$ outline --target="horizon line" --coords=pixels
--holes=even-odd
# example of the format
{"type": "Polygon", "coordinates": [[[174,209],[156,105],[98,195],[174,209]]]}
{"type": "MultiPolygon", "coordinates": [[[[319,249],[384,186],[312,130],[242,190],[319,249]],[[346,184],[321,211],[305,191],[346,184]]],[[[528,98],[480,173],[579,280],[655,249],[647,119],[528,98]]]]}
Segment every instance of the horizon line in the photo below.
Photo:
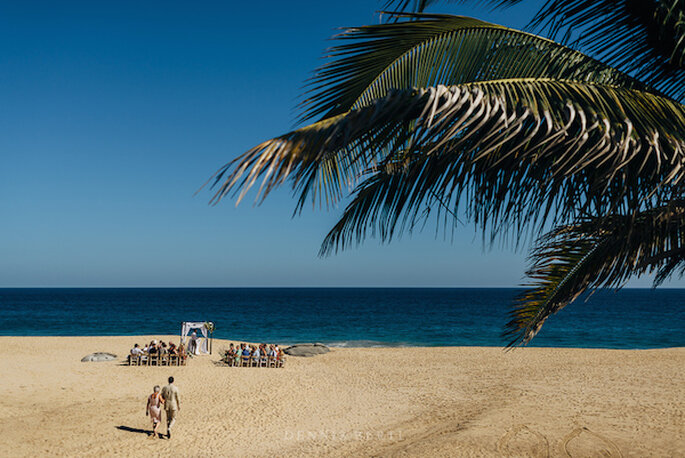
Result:
{"type": "MultiPolygon", "coordinates": [[[[422,285],[398,286],[390,285],[386,286],[382,285],[367,286],[351,285],[345,285],[289,286],[279,285],[257,286],[216,286],[210,285],[196,286],[166,286],[144,285],[140,286],[132,285],[122,285],[104,286],[100,285],[88,286],[78,286],[68,285],[48,286],[44,285],[38,286],[33,285],[25,286],[4,286],[0,285],[0,289],[249,289],[364,289],[527,289],[527,287],[522,285],[510,286],[494,285],[496,286],[472,286],[422,285]]],[[[616,291],[628,289],[633,290],[639,289],[646,290],[650,289],[669,290],[685,290],[685,287],[655,287],[649,286],[643,287],[627,286],[619,289],[606,287],[596,289],[601,290],[612,290],[616,291]]]]}

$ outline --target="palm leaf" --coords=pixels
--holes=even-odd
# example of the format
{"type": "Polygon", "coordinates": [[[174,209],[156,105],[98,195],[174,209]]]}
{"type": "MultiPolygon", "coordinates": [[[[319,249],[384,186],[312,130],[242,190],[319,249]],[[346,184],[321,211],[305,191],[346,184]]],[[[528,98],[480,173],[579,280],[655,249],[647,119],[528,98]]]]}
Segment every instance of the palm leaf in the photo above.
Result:
{"type": "Polygon", "coordinates": [[[606,217],[586,217],[574,224],[557,228],[542,238],[532,254],[532,268],[526,273],[532,280],[526,291],[519,296],[505,334],[510,339],[509,346],[528,343],[539,331],[547,318],[572,302],[582,294],[600,287],[616,288],[621,286],[631,277],[657,271],[657,283],[678,269],[685,270],[685,208],[682,201],[674,201],[669,204],[632,215],[613,215],[606,217]]]}
{"type": "MultiPolygon", "coordinates": [[[[676,100],[683,101],[685,97],[685,0],[547,0],[532,20],[528,28],[549,34],[551,39],[560,39],[582,49],[588,53],[658,89],[676,100]]],[[[420,12],[438,0],[409,1],[405,0],[387,1],[385,7],[420,12]]],[[[479,0],[479,2],[499,7],[517,4],[524,0],[479,0]]],[[[463,3],[469,0],[452,0],[456,3],[463,3]]]]}
{"type": "Polygon", "coordinates": [[[301,122],[321,115],[325,118],[335,116],[364,106],[374,100],[385,96],[389,90],[457,84],[479,81],[514,78],[552,78],[593,82],[649,90],[645,85],[630,77],[579,52],[542,37],[467,17],[446,15],[404,14],[402,18],[414,21],[372,25],[349,29],[337,37],[338,45],[330,49],[329,56],[333,60],[319,68],[308,85],[307,98],[300,104],[303,111],[301,122]]]}
{"type": "Polygon", "coordinates": [[[681,102],[685,96],[685,0],[549,0],[534,19],[532,26],[539,30],[548,30],[553,38],[567,35],[574,42],[574,46],[582,46],[585,51],[596,56],[609,64],[630,73],[681,102]]]}
{"type": "Polygon", "coordinates": [[[431,173],[415,174],[420,178],[419,195],[426,196],[427,188],[446,201],[458,201],[462,191],[473,197],[467,203],[471,216],[484,225],[488,221],[495,225],[516,223],[518,230],[539,219],[534,216],[542,210],[543,221],[550,212],[554,218],[567,219],[580,209],[600,213],[636,209],[661,192],[678,192],[682,189],[683,165],[685,158],[685,110],[683,106],[651,93],[603,85],[563,81],[523,79],[481,82],[464,85],[395,92],[367,107],[328,119],[261,144],[223,168],[215,182],[218,187],[215,202],[233,190],[241,189],[240,200],[249,188],[261,180],[262,196],[289,178],[300,195],[301,206],[309,194],[323,193],[326,199],[340,191],[341,177],[352,169],[360,173],[369,168],[373,171],[393,160],[419,157],[415,170],[423,170],[422,161],[446,161],[439,167],[426,167],[431,173]],[[322,159],[341,152],[345,160],[335,169],[318,169],[322,159]],[[320,186],[311,186],[317,173],[322,177],[320,186]]]}
{"type": "MultiPolygon", "coordinates": [[[[384,9],[389,9],[406,12],[416,12],[420,13],[430,6],[437,3],[464,3],[468,0],[387,0],[384,5],[384,9]]],[[[523,0],[481,0],[485,3],[489,3],[493,6],[508,6],[522,2],[523,0]]]]}
{"type": "MultiPolygon", "coordinates": [[[[358,109],[387,94],[391,88],[423,87],[440,82],[461,83],[482,79],[537,78],[553,78],[594,82],[649,91],[644,85],[582,54],[545,39],[522,32],[464,17],[419,15],[414,22],[363,27],[349,31],[340,38],[353,43],[333,48],[333,55],[341,58],[324,68],[315,79],[317,85],[309,101],[309,117],[327,111],[326,117],[337,116],[340,111],[358,109]]],[[[356,185],[360,169],[348,156],[361,156],[360,152],[343,148],[318,157],[319,167],[311,167],[307,175],[311,181],[306,183],[300,182],[302,191],[321,190],[326,202],[335,202],[356,185]]]]}

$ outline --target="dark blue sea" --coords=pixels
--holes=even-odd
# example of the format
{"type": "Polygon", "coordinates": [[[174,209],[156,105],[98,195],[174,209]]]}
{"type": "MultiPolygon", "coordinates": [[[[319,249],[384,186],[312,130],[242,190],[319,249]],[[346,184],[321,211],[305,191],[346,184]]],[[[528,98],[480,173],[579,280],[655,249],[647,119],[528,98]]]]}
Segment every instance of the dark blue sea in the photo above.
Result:
{"type": "MultiPolygon", "coordinates": [[[[516,289],[412,288],[158,288],[58,289],[39,288],[35,289],[0,289],[0,335],[25,336],[152,335],[179,334],[182,321],[213,321],[216,326],[215,337],[249,341],[272,342],[284,344],[315,341],[337,346],[503,346],[506,342],[501,335],[516,289]]],[[[640,349],[685,346],[685,289],[625,289],[618,292],[598,291],[587,300],[579,300],[549,319],[531,346],[640,349]]]]}

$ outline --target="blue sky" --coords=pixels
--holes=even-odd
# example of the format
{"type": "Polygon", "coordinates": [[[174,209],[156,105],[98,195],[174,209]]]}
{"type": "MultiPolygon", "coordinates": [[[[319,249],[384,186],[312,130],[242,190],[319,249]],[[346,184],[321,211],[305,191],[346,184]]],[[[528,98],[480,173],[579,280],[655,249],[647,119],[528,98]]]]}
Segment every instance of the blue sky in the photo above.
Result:
{"type": "MultiPolygon", "coordinates": [[[[526,252],[509,248],[484,250],[479,234],[470,226],[460,228],[453,238],[436,237],[433,229],[383,245],[370,238],[363,246],[323,260],[316,256],[319,244],[342,210],[304,212],[300,217],[291,218],[295,203],[287,189],[280,190],[258,208],[247,202],[236,208],[230,200],[212,208],[208,203],[210,192],[194,193],[218,167],[257,143],[291,129],[302,83],[317,65],[336,28],[378,22],[379,1],[350,0],[343,2],[302,1],[230,2],[3,2],[0,7],[0,149],[3,165],[0,169],[0,286],[515,286],[524,278],[526,252]]],[[[534,12],[533,1],[497,14],[478,8],[445,4],[432,10],[473,16],[520,28],[534,12]]],[[[648,286],[646,278],[630,285],[648,286]]],[[[685,286],[685,281],[673,281],[669,286],[685,286]]]]}

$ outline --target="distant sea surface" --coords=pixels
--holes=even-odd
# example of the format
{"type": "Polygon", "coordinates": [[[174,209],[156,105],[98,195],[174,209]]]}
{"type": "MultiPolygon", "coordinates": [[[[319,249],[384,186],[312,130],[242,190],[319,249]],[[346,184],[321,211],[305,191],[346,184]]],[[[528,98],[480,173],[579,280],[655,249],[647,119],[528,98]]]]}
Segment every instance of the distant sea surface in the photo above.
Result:
{"type": "MultiPolygon", "coordinates": [[[[15,289],[0,289],[0,335],[23,336],[159,335],[180,333],[181,321],[214,321],[216,328],[215,337],[256,342],[294,343],[299,342],[321,342],[329,345],[353,347],[384,346],[501,346],[506,343],[501,334],[517,289],[425,288],[108,288],[55,288],[15,289]]],[[[599,291],[586,300],[580,299],[549,319],[531,346],[640,349],[685,346],[685,289],[625,289],[620,291],[599,291]]]]}

